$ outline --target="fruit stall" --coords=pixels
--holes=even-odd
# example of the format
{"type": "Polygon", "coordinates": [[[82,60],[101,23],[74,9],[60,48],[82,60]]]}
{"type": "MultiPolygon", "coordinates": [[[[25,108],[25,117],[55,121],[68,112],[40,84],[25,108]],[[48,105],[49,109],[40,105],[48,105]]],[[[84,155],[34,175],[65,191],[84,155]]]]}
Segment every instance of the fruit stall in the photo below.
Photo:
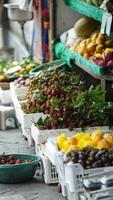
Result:
{"type": "Polygon", "coordinates": [[[54,184],[58,184],[58,192],[61,192],[63,197],[65,197],[69,200],[112,200],[113,198],[113,117],[113,101],[108,101],[105,96],[106,94],[106,81],[113,82],[113,50],[112,23],[108,26],[107,19],[111,20],[113,11],[113,7],[111,1],[95,0],[64,0],[65,4],[72,9],[85,15],[77,21],[71,29],[61,35],[59,41],[57,40],[54,46],[55,52],[55,59],[51,62],[39,64],[34,58],[27,57],[20,61],[13,61],[0,60],[0,99],[2,103],[2,107],[7,107],[6,111],[0,108],[2,119],[5,123],[8,117],[11,119],[0,129],[14,128],[19,127],[23,135],[28,142],[29,146],[34,146],[35,155],[30,157],[27,155],[6,155],[3,153],[0,157],[0,175],[2,178],[0,182],[10,183],[10,176],[14,171],[19,170],[20,174],[16,180],[11,179],[11,183],[20,182],[23,176],[23,181],[31,179],[34,175],[38,164],[43,176],[44,182],[49,185],[54,184]],[[87,80],[84,76],[79,74],[76,67],[81,69],[92,76],[96,79],[100,80],[100,84],[87,86],[87,80]],[[8,171],[6,179],[5,177],[6,169],[8,171]],[[23,174],[20,173],[23,166],[23,174]],[[8,106],[12,108],[11,112],[8,106]]]}

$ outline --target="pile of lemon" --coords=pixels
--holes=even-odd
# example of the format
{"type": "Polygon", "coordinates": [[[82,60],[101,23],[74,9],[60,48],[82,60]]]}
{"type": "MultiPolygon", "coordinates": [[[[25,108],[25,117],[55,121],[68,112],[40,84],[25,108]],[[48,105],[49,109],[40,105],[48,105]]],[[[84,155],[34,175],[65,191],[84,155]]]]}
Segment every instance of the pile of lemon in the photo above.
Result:
{"type": "Polygon", "coordinates": [[[96,130],[91,133],[89,132],[83,132],[77,133],[73,136],[70,138],[69,138],[64,134],[61,135],[57,137],[56,142],[59,150],[63,151],[63,152],[67,153],[71,151],[78,150],[80,150],[84,148],[89,147],[99,149],[108,149],[113,148],[113,134],[111,133],[105,133],[100,130],[96,130]]]}

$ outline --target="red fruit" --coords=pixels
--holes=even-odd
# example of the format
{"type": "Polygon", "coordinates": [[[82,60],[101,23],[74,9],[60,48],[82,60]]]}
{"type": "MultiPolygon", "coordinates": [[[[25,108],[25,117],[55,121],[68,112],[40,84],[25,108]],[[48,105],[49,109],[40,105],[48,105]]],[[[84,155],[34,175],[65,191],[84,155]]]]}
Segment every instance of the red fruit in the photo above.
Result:
{"type": "Polygon", "coordinates": [[[21,159],[17,159],[15,164],[21,164],[22,163],[21,159]]]}
{"type": "Polygon", "coordinates": [[[52,127],[56,128],[58,126],[58,122],[55,120],[51,122],[51,127],[54,128],[52,127]]]}
{"type": "Polygon", "coordinates": [[[46,114],[49,114],[49,112],[50,111],[46,110],[45,109],[44,114],[48,115],[46,114]]]}
{"type": "Polygon", "coordinates": [[[48,100],[46,103],[46,106],[45,106],[47,110],[50,106],[50,104],[48,100]]]}
{"type": "Polygon", "coordinates": [[[48,95],[48,96],[49,101],[52,97],[52,95],[48,95]]]}
{"type": "Polygon", "coordinates": [[[54,89],[52,89],[51,94],[54,96],[56,94],[56,90],[54,89]]]}
{"type": "Polygon", "coordinates": [[[51,87],[51,89],[57,89],[57,85],[56,84],[52,84],[51,87]]]}
{"type": "Polygon", "coordinates": [[[3,158],[0,162],[1,164],[5,164],[5,160],[3,158]]]}
{"type": "Polygon", "coordinates": [[[8,155],[8,160],[11,161],[9,160],[14,160],[14,157],[10,155],[9,157],[8,155]]]}
{"type": "Polygon", "coordinates": [[[63,112],[63,119],[66,120],[68,119],[68,114],[65,112],[63,112]]]}
{"type": "Polygon", "coordinates": [[[55,109],[52,107],[50,109],[51,115],[53,113],[55,109]]]}
{"type": "Polygon", "coordinates": [[[51,89],[48,89],[47,92],[48,95],[52,94],[51,93],[51,89]]]}
{"type": "Polygon", "coordinates": [[[32,107],[32,102],[29,102],[29,106],[32,107]]]}
{"type": "Polygon", "coordinates": [[[57,110],[59,110],[59,112],[63,112],[63,107],[61,107],[57,110]]]}
{"type": "Polygon", "coordinates": [[[62,118],[63,114],[62,112],[57,112],[57,116],[58,118],[62,118]]]}
{"type": "Polygon", "coordinates": [[[36,103],[36,107],[39,108],[40,108],[40,104],[38,103],[36,103]]]}
{"type": "Polygon", "coordinates": [[[9,163],[10,164],[15,164],[15,161],[14,160],[10,160],[9,163]]]}
{"type": "Polygon", "coordinates": [[[65,94],[61,93],[63,94],[60,94],[60,98],[63,99],[61,98],[65,98],[65,94]]]}
{"type": "Polygon", "coordinates": [[[40,107],[42,110],[46,108],[46,104],[44,102],[40,107]]]}
{"type": "Polygon", "coordinates": [[[48,88],[46,86],[43,91],[45,93],[43,94],[48,94],[48,88]]]}
{"type": "Polygon", "coordinates": [[[66,100],[70,100],[72,98],[70,96],[66,96],[66,100]]]}

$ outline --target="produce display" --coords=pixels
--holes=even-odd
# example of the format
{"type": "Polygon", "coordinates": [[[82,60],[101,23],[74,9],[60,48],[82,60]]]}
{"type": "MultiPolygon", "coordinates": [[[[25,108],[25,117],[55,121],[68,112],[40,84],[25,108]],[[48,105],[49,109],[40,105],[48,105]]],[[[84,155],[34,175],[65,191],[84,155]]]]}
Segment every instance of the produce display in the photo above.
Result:
{"type": "Polygon", "coordinates": [[[72,151],[66,154],[66,162],[69,162],[70,161],[74,163],[78,163],[82,165],[84,167],[82,168],[89,169],[93,168],[106,167],[113,166],[113,150],[111,149],[104,149],[100,150],[88,148],[85,148],[85,149],[78,151],[72,151]]]}
{"type": "Polygon", "coordinates": [[[69,130],[73,130],[73,128],[78,127],[97,126],[112,125],[112,117],[111,110],[113,110],[113,103],[109,103],[105,102],[104,94],[100,88],[100,86],[95,87],[91,86],[88,90],[86,90],[84,82],[74,71],[68,71],[65,69],[59,69],[51,71],[44,71],[40,73],[37,77],[33,78],[28,87],[27,102],[21,103],[21,107],[26,114],[31,113],[42,112],[48,116],[44,119],[40,118],[36,124],[40,129],[55,129],[68,128],[69,130]]]}
{"type": "Polygon", "coordinates": [[[95,6],[98,7],[102,4],[103,0],[81,0],[87,3],[95,6]]]}
{"type": "Polygon", "coordinates": [[[0,155],[0,165],[13,165],[20,164],[29,163],[33,162],[30,160],[26,160],[18,159],[11,155],[7,156],[4,157],[4,155],[0,155]]]}
{"type": "MultiPolygon", "coordinates": [[[[49,113],[51,115],[49,116],[48,116],[44,119],[41,118],[36,124],[37,127],[41,129],[53,129],[68,128],[70,131],[74,129],[72,128],[79,127],[84,127],[82,128],[89,126],[105,126],[112,125],[112,113],[111,115],[113,108],[113,103],[109,103],[105,102],[104,98],[103,94],[104,95],[99,86],[98,86],[94,88],[92,87],[88,89],[90,90],[85,90],[84,92],[80,91],[78,95],[72,96],[70,100],[68,100],[69,105],[72,105],[67,107],[67,103],[66,106],[62,107],[63,103],[65,105],[65,101],[61,102],[61,104],[59,104],[59,100],[57,103],[55,100],[55,104],[51,104],[51,100],[49,101],[51,106],[50,112],[46,112],[44,111],[45,114],[49,113]]],[[[53,101],[55,99],[52,99],[52,103],[53,101]]]]}
{"type": "Polygon", "coordinates": [[[15,76],[19,77],[21,75],[25,76],[28,75],[30,70],[35,67],[39,65],[36,61],[32,60],[32,58],[30,57],[26,57],[24,58],[23,58],[22,62],[21,62],[17,65],[21,66],[21,68],[17,73],[16,71],[15,76]]]}
{"type": "Polygon", "coordinates": [[[28,75],[31,69],[39,65],[38,64],[38,63],[30,58],[31,57],[25,57],[27,58],[22,58],[24,59],[20,62],[16,61],[10,62],[11,61],[1,60],[0,63],[0,81],[7,81],[13,78],[16,78],[22,76],[27,76],[28,78],[28,75]]]}
{"type": "Polygon", "coordinates": [[[69,117],[71,121],[73,108],[71,104],[72,100],[72,96],[76,96],[79,92],[85,88],[84,83],[79,76],[74,73],[75,72],[70,72],[64,69],[60,70],[54,70],[50,72],[44,71],[40,73],[37,77],[33,79],[29,85],[27,99],[28,97],[28,102],[21,105],[24,110],[24,112],[29,112],[29,108],[31,111],[31,108],[35,109],[37,113],[38,112],[43,112],[46,114],[50,114],[51,118],[56,116],[61,122],[60,117],[62,120],[62,118],[66,119],[69,117]]]}
{"type": "Polygon", "coordinates": [[[17,79],[14,81],[15,86],[18,87],[27,87],[32,79],[34,78],[32,77],[27,77],[29,78],[23,77],[21,77],[17,79]]]}
{"type": "Polygon", "coordinates": [[[77,40],[73,46],[70,49],[75,52],[79,54],[85,58],[90,60],[96,64],[100,67],[103,67],[105,69],[106,73],[110,73],[113,74],[113,41],[108,38],[107,36],[97,32],[94,32],[89,38],[82,40],[77,40]]]}
{"type": "Polygon", "coordinates": [[[56,142],[59,150],[60,150],[66,153],[71,151],[84,149],[84,148],[88,147],[98,149],[109,149],[113,148],[113,134],[111,133],[105,133],[100,130],[97,130],[92,132],[81,132],[76,134],[70,138],[67,138],[65,134],[63,134],[57,137],[56,142]]]}

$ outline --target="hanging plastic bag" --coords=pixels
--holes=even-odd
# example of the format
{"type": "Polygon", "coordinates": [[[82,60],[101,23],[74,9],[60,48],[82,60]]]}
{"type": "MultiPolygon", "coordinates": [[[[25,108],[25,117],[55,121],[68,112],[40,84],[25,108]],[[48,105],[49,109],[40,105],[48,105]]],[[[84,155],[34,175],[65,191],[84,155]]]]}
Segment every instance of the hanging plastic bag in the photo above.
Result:
{"type": "Polygon", "coordinates": [[[20,0],[19,3],[19,7],[20,9],[29,11],[33,11],[33,0],[20,0]]]}

